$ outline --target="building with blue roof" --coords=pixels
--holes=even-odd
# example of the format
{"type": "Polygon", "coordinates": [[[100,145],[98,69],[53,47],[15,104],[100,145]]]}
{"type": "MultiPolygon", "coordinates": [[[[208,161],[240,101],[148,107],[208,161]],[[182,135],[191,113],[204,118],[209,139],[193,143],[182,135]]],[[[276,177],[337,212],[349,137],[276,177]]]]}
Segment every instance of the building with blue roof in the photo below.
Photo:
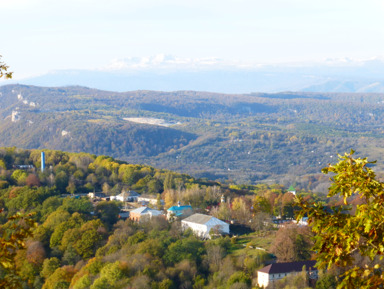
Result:
{"type": "Polygon", "coordinates": [[[179,205],[170,207],[167,211],[167,218],[168,220],[176,218],[181,218],[179,219],[185,218],[193,214],[192,206],[188,205],[181,206],[179,201],[178,204],[179,205]]]}

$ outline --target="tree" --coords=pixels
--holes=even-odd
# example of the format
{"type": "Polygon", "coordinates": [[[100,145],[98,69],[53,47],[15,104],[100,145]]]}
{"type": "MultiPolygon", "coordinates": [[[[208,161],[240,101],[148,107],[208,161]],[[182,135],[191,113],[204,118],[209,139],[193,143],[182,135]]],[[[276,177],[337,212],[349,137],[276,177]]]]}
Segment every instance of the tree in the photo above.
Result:
{"type": "Polygon", "coordinates": [[[28,176],[28,175],[25,171],[17,169],[17,170],[14,171],[11,176],[12,180],[14,180],[17,184],[22,185],[24,185],[28,176]]]}
{"type": "Polygon", "coordinates": [[[22,249],[26,247],[25,243],[25,239],[32,235],[32,229],[36,224],[31,215],[23,215],[19,213],[9,218],[10,219],[6,224],[0,226],[0,288],[21,288],[20,279],[16,271],[15,257],[16,257],[18,249],[22,249]]]}
{"type": "Polygon", "coordinates": [[[57,189],[62,193],[66,193],[66,187],[68,186],[68,182],[69,180],[68,176],[65,171],[61,171],[56,175],[55,180],[55,184],[57,189]]]}
{"type": "Polygon", "coordinates": [[[9,68],[5,63],[1,61],[2,56],[0,54],[0,78],[4,77],[5,78],[7,79],[12,78],[12,73],[14,72],[8,72],[8,68],[9,68]]]}
{"type": "Polygon", "coordinates": [[[384,284],[384,275],[380,260],[384,254],[384,223],[383,219],[384,213],[384,183],[376,180],[376,175],[369,166],[375,162],[368,162],[367,158],[353,158],[353,149],[350,154],[339,155],[339,162],[335,165],[330,165],[321,171],[326,174],[330,173],[334,174],[330,179],[332,183],[329,189],[328,197],[339,196],[343,198],[344,205],[328,209],[319,203],[310,204],[299,198],[299,204],[302,209],[297,216],[299,220],[302,216],[308,215],[308,221],[315,235],[315,243],[313,249],[317,254],[316,258],[319,269],[332,266],[347,267],[346,272],[342,274],[338,288],[382,288],[384,284]],[[357,195],[365,201],[361,204],[356,206],[356,211],[351,211],[351,199],[357,195]],[[357,259],[363,257],[367,257],[372,261],[356,263],[357,259]]]}
{"type": "Polygon", "coordinates": [[[72,266],[64,266],[55,270],[54,273],[47,278],[42,288],[43,289],[68,288],[72,279],[76,272],[76,269],[72,266]]]}
{"type": "Polygon", "coordinates": [[[58,269],[60,266],[60,262],[58,258],[54,257],[53,257],[49,259],[48,258],[44,260],[43,264],[42,269],[40,272],[40,275],[44,278],[46,279],[54,273],[56,269],[58,269]]]}
{"type": "Polygon", "coordinates": [[[261,196],[255,196],[253,200],[253,211],[256,213],[262,212],[271,214],[272,210],[271,206],[267,199],[265,197],[261,196]]]}
{"type": "Polygon", "coordinates": [[[118,205],[118,202],[112,201],[113,202],[106,201],[102,201],[97,204],[95,210],[95,214],[105,223],[109,226],[111,227],[118,221],[120,209],[118,205]]]}
{"type": "Polygon", "coordinates": [[[179,240],[169,246],[165,255],[164,260],[169,264],[174,264],[186,259],[195,261],[199,260],[201,256],[204,252],[204,248],[202,248],[202,242],[194,237],[190,237],[188,238],[179,240]]]}
{"type": "Polygon", "coordinates": [[[251,221],[251,228],[256,231],[260,231],[264,229],[264,228],[268,228],[270,221],[271,223],[271,218],[269,214],[263,212],[259,212],[254,215],[251,221]]]}
{"type": "Polygon", "coordinates": [[[25,180],[26,185],[30,187],[32,187],[36,186],[36,187],[40,186],[40,181],[38,177],[34,174],[29,174],[27,178],[25,180]]]}
{"type": "MultiPolygon", "coordinates": [[[[309,278],[304,266],[301,272],[297,274],[291,274],[282,279],[278,280],[275,284],[274,288],[291,289],[311,289],[311,287],[309,287],[309,278]]],[[[330,288],[327,287],[327,289],[332,289],[332,287],[330,288]]]]}
{"type": "Polygon", "coordinates": [[[250,207],[247,203],[246,199],[242,197],[239,197],[235,198],[232,204],[232,216],[239,222],[245,224],[249,223],[249,221],[251,218],[251,214],[250,207]]]}
{"type": "Polygon", "coordinates": [[[294,225],[289,225],[281,228],[277,231],[275,239],[271,247],[271,251],[275,254],[279,262],[285,262],[302,261],[310,259],[311,254],[310,250],[311,246],[310,236],[307,228],[294,225]]]}
{"type": "Polygon", "coordinates": [[[159,193],[157,194],[156,203],[157,209],[161,210],[163,209],[161,196],[159,193]]]}

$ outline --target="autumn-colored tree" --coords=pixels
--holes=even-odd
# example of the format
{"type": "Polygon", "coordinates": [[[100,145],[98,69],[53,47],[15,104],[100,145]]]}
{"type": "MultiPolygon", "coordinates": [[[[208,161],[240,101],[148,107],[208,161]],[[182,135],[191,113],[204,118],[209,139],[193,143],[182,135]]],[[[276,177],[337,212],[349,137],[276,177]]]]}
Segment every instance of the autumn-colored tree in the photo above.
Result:
{"type": "Polygon", "coordinates": [[[268,225],[271,223],[271,218],[270,214],[264,213],[265,212],[261,212],[254,214],[254,216],[252,218],[251,223],[250,225],[252,229],[256,231],[260,231],[271,226],[272,225],[268,225]]]}
{"type": "Polygon", "coordinates": [[[243,197],[238,197],[236,198],[235,198],[232,204],[232,215],[234,219],[241,223],[248,223],[251,218],[251,207],[249,203],[248,205],[248,200],[243,197]]]}
{"type": "Polygon", "coordinates": [[[299,203],[302,209],[298,215],[297,219],[307,215],[309,224],[315,234],[315,243],[313,249],[316,253],[317,264],[320,269],[332,266],[346,267],[347,271],[343,274],[338,288],[382,288],[384,284],[384,275],[381,263],[378,257],[382,258],[384,254],[384,224],[383,220],[384,212],[384,183],[377,180],[374,172],[369,166],[375,162],[370,162],[365,158],[353,158],[353,149],[350,154],[339,155],[339,162],[334,165],[330,165],[321,171],[326,174],[332,173],[331,179],[332,183],[329,189],[328,197],[339,196],[343,198],[344,205],[327,209],[320,203],[310,204],[299,198],[299,203]],[[350,199],[358,194],[365,202],[357,206],[355,212],[351,212],[350,199]],[[359,256],[368,257],[372,262],[355,262],[359,256]]]}
{"type": "Polygon", "coordinates": [[[265,197],[261,196],[255,196],[253,200],[253,212],[258,213],[264,212],[265,213],[269,213],[269,215],[272,211],[271,205],[270,203],[265,197]]]}
{"type": "Polygon", "coordinates": [[[26,258],[28,261],[28,262],[39,266],[42,265],[45,258],[46,254],[43,244],[39,241],[28,241],[27,244],[26,258]]]}
{"type": "Polygon", "coordinates": [[[6,224],[0,226],[0,288],[7,288],[11,289],[21,288],[21,281],[16,270],[15,258],[17,253],[17,250],[25,248],[26,244],[25,243],[26,238],[32,235],[32,229],[36,224],[31,215],[23,215],[19,213],[9,218],[10,219],[6,224]]]}
{"type": "Polygon", "coordinates": [[[64,266],[55,270],[53,274],[46,279],[46,281],[43,286],[42,289],[47,289],[64,288],[68,288],[70,284],[72,278],[75,274],[76,272],[75,268],[72,266],[64,266]]]}
{"type": "Polygon", "coordinates": [[[0,54],[0,78],[5,77],[6,79],[11,78],[12,78],[12,72],[8,72],[8,68],[9,68],[5,63],[1,61],[2,56],[0,54]]]}
{"type": "Polygon", "coordinates": [[[210,213],[211,213],[211,215],[221,220],[228,221],[231,219],[231,211],[228,203],[222,203],[217,207],[213,207],[210,213]]]}
{"type": "Polygon", "coordinates": [[[275,254],[278,259],[278,262],[289,262],[298,261],[309,260],[311,256],[311,252],[310,250],[312,245],[311,240],[311,235],[309,230],[305,227],[300,227],[294,224],[288,225],[281,228],[277,231],[275,240],[273,242],[271,247],[271,251],[275,254]]]}
{"type": "Polygon", "coordinates": [[[292,193],[288,192],[282,196],[281,202],[282,210],[282,214],[284,218],[293,218],[294,216],[294,201],[295,197],[292,193]]]}
{"type": "Polygon", "coordinates": [[[33,186],[37,187],[40,186],[40,181],[37,175],[33,174],[29,174],[27,178],[25,180],[26,185],[30,187],[35,187],[33,186]]]}
{"type": "Polygon", "coordinates": [[[178,195],[176,191],[174,190],[167,190],[163,192],[163,197],[165,204],[165,208],[169,208],[176,204],[178,200],[178,195]]]}

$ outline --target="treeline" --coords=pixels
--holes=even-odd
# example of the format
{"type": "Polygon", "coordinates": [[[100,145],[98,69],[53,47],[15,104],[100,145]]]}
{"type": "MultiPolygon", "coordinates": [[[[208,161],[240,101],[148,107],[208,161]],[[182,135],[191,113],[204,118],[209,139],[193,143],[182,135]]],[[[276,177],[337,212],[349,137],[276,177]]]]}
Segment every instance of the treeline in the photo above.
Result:
{"type": "MultiPolygon", "coordinates": [[[[25,201],[26,204],[33,203],[33,205],[8,205],[5,207],[24,209],[31,208],[42,204],[40,197],[36,197],[36,203],[32,200],[25,200],[23,196],[45,195],[74,194],[85,194],[91,192],[103,192],[108,195],[118,195],[124,190],[131,190],[155,196],[161,193],[161,198],[165,200],[166,209],[180,201],[185,204],[190,204],[195,208],[203,210],[209,207],[216,206],[221,202],[221,198],[225,199],[227,203],[244,203],[244,210],[248,212],[245,222],[249,219],[252,212],[251,205],[255,196],[262,196],[269,199],[270,209],[267,213],[278,215],[284,215],[288,218],[293,218],[292,212],[288,215],[282,213],[286,201],[281,201],[287,189],[280,185],[243,185],[223,184],[205,179],[197,179],[185,174],[181,174],[148,166],[132,164],[106,156],[98,156],[85,153],[69,153],[60,151],[44,150],[45,156],[45,170],[41,172],[41,150],[26,150],[13,147],[11,148],[0,148],[0,189],[4,190],[4,201],[9,202],[25,201]],[[16,193],[25,189],[36,191],[36,194],[20,194],[16,193]]],[[[288,203],[294,203],[291,196],[288,203]]]]}
{"type": "Polygon", "coordinates": [[[153,194],[162,193],[165,188],[171,189],[176,188],[187,188],[195,184],[199,184],[208,186],[212,186],[218,183],[207,181],[199,181],[185,174],[180,174],[166,170],[160,170],[149,166],[141,165],[135,165],[106,156],[98,156],[85,153],[68,153],[60,151],[44,150],[46,157],[45,164],[46,168],[43,172],[40,170],[41,164],[41,150],[28,150],[13,148],[0,148],[0,155],[1,188],[7,188],[13,186],[17,186],[42,187],[47,186],[60,194],[71,193],[86,193],[94,191],[103,191],[111,195],[116,195],[124,188],[153,194]],[[20,166],[31,166],[26,168],[20,166]]]}

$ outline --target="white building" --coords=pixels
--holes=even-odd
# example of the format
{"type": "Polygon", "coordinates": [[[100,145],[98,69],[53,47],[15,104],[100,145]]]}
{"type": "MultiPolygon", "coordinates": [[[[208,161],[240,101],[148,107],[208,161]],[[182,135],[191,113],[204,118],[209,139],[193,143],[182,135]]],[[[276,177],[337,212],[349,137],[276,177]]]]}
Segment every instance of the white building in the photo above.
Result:
{"type": "Polygon", "coordinates": [[[212,216],[200,214],[194,214],[181,221],[183,229],[191,228],[195,234],[202,238],[210,238],[210,230],[214,230],[221,234],[229,234],[229,224],[226,223],[212,216]]]}
{"type": "Polygon", "coordinates": [[[123,202],[137,202],[139,197],[140,197],[140,194],[134,191],[127,191],[123,190],[122,193],[116,196],[112,196],[111,199],[113,200],[117,200],[123,202]]]}
{"type": "MultiPolygon", "coordinates": [[[[146,205],[150,204],[155,206],[159,203],[158,202],[157,196],[151,195],[143,195],[138,197],[137,202],[142,203],[142,205],[146,205]]],[[[164,203],[165,205],[164,200],[160,199],[160,202],[163,207],[164,203]]]]}
{"type": "Polygon", "coordinates": [[[163,214],[161,211],[153,209],[146,207],[141,207],[131,211],[130,210],[129,217],[131,220],[139,222],[145,219],[145,220],[152,219],[152,217],[156,217],[163,216],[163,214]]]}
{"type": "Polygon", "coordinates": [[[271,264],[257,271],[258,278],[257,282],[259,287],[265,288],[270,285],[271,286],[267,288],[274,288],[273,284],[277,280],[279,280],[289,275],[296,274],[302,272],[304,265],[305,267],[310,279],[318,279],[318,270],[314,267],[317,261],[312,260],[310,261],[303,261],[283,263],[277,263],[271,264]]]}

